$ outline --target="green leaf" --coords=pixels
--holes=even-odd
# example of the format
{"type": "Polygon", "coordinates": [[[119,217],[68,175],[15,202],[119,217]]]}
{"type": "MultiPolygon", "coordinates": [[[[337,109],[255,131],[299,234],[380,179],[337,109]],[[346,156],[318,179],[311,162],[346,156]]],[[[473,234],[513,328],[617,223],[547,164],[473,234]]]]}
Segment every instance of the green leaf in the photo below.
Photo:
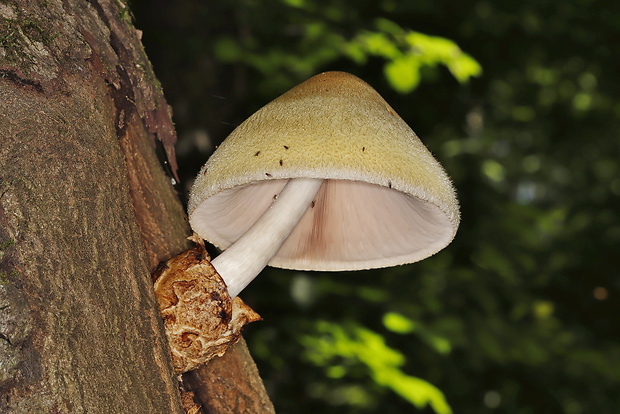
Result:
{"type": "Polygon", "coordinates": [[[394,332],[401,334],[405,334],[413,332],[416,328],[416,323],[412,320],[398,313],[394,312],[387,312],[383,318],[383,323],[386,328],[394,332]]]}
{"type": "Polygon", "coordinates": [[[385,75],[392,88],[398,92],[403,93],[408,93],[414,90],[418,85],[420,81],[420,61],[416,56],[410,55],[406,55],[391,61],[386,64],[384,68],[385,75]]]}

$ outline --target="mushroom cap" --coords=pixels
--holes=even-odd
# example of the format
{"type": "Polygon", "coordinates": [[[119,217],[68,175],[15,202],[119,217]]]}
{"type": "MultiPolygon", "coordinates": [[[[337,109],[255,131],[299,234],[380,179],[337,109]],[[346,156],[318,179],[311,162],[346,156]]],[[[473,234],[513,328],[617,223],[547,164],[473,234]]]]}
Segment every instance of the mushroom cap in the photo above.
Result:
{"type": "Polygon", "coordinates": [[[240,238],[268,208],[290,178],[316,178],[325,180],[314,201],[269,265],[288,269],[334,271],[367,269],[416,262],[434,254],[449,244],[455,236],[460,220],[458,203],[452,183],[447,174],[411,129],[373,88],[357,77],[343,72],[326,72],[315,76],[300,84],[257,111],[233,131],[213,154],[197,176],[190,194],[188,211],[191,227],[200,236],[223,250],[240,238]]]}

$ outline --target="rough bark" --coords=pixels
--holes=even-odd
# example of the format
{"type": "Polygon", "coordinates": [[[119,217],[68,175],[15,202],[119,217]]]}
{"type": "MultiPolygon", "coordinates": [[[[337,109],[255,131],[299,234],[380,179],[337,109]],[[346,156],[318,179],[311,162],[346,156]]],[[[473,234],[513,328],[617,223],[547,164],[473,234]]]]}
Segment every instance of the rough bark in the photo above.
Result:
{"type": "Polygon", "coordinates": [[[237,343],[221,358],[215,358],[204,368],[185,374],[185,384],[194,391],[203,408],[203,413],[256,413],[265,414],[276,413],[273,406],[264,390],[264,386],[246,344],[242,339],[237,343]],[[231,375],[231,371],[245,373],[242,375],[231,375]],[[219,398],[212,398],[215,394],[219,398]]]}
{"type": "MultiPolygon", "coordinates": [[[[37,1],[18,0],[0,3],[0,413],[42,412],[183,413],[150,277],[157,264],[189,246],[185,238],[189,233],[182,206],[156,154],[158,144],[174,172],[174,132],[169,109],[139,41],[139,32],[129,23],[129,12],[119,0],[55,0],[37,1]]],[[[249,354],[238,346],[218,361],[230,367],[228,377],[240,376],[238,383],[254,390],[240,389],[237,394],[249,402],[268,401],[249,354]],[[243,365],[244,372],[233,369],[243,365]]],[[[207,392],[207,403],[233,397],[207,392]]],[[[209,379],[212,368],[206,367],[202,371],[209,379]]]]}

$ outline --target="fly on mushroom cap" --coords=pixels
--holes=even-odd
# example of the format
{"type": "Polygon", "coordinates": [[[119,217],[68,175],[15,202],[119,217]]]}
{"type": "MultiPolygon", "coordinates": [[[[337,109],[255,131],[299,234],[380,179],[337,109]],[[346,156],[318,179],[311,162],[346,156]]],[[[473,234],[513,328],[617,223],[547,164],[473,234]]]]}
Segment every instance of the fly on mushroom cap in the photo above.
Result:
{"type": "Polygon", "coordinates": [[[455,235],[460,220],[458,204],[451,181],[443,169],[408,126],[373,88],[355,76],[341,72],[327,72],[312,77],[260,109],[233,131],[219,147],[201,170],[191,191],[188,210],[192,229],[200,236],[222,249],[226,249],[246,234],[263,215],[274,208],[284,187],[292,187],[302,179],[314,183],[307,196],[301,201],[300,211],[267,261],[269,265],[288,269],[334,271],[368,269],[415,262],[434,254],[449,244],[455,235]]]}

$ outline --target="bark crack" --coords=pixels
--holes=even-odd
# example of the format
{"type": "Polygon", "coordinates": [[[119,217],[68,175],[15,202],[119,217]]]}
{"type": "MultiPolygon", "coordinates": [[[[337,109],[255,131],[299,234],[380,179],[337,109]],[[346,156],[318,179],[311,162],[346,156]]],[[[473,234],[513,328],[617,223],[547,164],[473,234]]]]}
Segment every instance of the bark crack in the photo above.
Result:
{"type": "Polygon", "coordinates": [[[12,70],[0,69],[0,78],[6,79],[20,87],[29,87],[33,89],[39,93],[44,93],[44,89],[40,83],[33,80],[21,77],[16,72],[12,70]]]}

